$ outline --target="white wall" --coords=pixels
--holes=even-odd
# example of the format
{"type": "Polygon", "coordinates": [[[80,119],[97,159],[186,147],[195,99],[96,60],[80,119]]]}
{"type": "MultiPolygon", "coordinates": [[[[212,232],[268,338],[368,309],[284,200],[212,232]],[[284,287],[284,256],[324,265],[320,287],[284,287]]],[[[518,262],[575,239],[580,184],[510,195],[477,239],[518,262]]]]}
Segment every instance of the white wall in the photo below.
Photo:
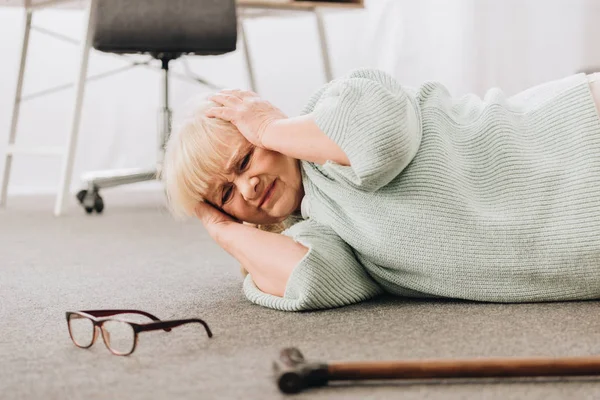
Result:
{"type": "MultiPolygon", "coordinates": [[[[472,92],[482,95],[490,86],[498,86],[512,94],[536,84],[561,77],[600,63],[600,2],[590,0],[366,0],[366,10],[329,13],[326,18],[334,75],[339,76],[353,68],[365,66],[381,68],[391,73],[406,85],[417,86],[425,80],[443,81],[454,95],[472,92]]],[[[155,162],[157,141],[157,110],[160,92],[160,75],[156,70],[141,67],[103,80],[90,82],[87,87],[72,190],[79,189],[81,172],[100,169],[151,166],[155,162]]],[[[248,21],[246,26],[256,72],[258,92],[290,115],[299,113],[305,101],[324,82],[324,78],[314,20],[310,15],[288,18],[264,18],[248,21]]],[[[73,89],[25,102],[22,108],[18,137],[18,144],[59,145],[64,143],[73,104],[73,89]]],[[[24,94],[72,81],[78,64],[77,47],[33,31],[24,94]]],[[[6,147],[18,62],[22,24],[22,10],[0,6],[0,156],[6,147]]],[[[55,192],[59,178],[60,162],[58,158],[15,156],[9,193],[55,192]]],[[[224,56],[187,58],[195,74],[229,87],[248,87],[244,61],[240,50],[224,56]]],[[[74,10],[50,10],[37,13],[33,24],[53,29],[73,37],[80,37],[83,26],[82,12],[74,10]]],[[[207,91],[202,86],[174,78],[171,87],[171,101],[176,110],[192,95],[207,91]]],[[[90,61],[90,75],[125,65],[118,57],[94,52],[90,61]]],[[[173,71],[184,71],[180,63],[173,63],[173,71]]]]}

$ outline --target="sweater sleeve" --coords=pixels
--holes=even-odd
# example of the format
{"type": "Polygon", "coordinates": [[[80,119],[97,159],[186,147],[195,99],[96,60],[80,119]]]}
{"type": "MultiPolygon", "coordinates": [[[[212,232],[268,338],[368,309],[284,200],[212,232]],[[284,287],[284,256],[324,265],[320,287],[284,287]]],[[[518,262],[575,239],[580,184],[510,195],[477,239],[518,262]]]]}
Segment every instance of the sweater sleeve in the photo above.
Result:
{"type": "Polygon", "coordinates": [[[356,258],[351,248],[331,229],[309,219],[296,224],[282,233],[309,248],[306,255],[295,267],[287,283],[283,298],[262,292],[254,283],[250,274],[244,279],[244,293],[249,300],[259,305],[283,311],[297,311],[332,308],[360,302],[374,297],[384,291],[373,280],[356,258]]]}
{"type": "Polygon", "coordinates": [[[343,78],[333,81],[315,94],[304,111],[311,112],[319,128],[342,149],[349,158],[350,166],[343,166],[328,160],[322,168],[335,179],[340,180],[360,190],[375,191],[384,186],[402,172],[415,156],[421,142],[422,133],[419,109],[415,100],[389,75],[382,71],[366,69],[360,69],[352,72],[343,78]]]}

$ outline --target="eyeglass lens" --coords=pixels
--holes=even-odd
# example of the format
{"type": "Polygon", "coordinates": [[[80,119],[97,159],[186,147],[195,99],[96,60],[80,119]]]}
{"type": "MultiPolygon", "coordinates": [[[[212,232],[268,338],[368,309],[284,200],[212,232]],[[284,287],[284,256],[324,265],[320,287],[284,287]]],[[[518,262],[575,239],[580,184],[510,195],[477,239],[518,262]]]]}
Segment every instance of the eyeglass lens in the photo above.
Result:
{"type": "Polygon", "coordinates": [[[102,334],[106,344],[114,352],[120,354],[127,354],[132,351],[135,343],[135,333],[131,325],[127,323],[115,320],[107,320],[102,325],[102,334]]]}
{"type": "MultiPolygon", "coordinates": [[[[106,345],[113,352],[119,354],[129,354],[133,350],[135,343],[135,333],[132,326],[128,323],[116,320],[107,320],[102,323],[102,335],[106,345]]],[[[75,314],[71,314],[69,318],[69,328],[72,339],[78,347],[89,347],[92,343],[94,336],[94,326],[93,321],[83,316],[75,314]]]]}
{"type": "Polygon", "coordinates": [[[71,314],[69,318],[69,328],[71,335],[72,339],[77,346],[84,347],[89,347],[92,343],[94,335],[94,326],[93,322],[89,319],[85,317],[75,314],[71,314]]]}

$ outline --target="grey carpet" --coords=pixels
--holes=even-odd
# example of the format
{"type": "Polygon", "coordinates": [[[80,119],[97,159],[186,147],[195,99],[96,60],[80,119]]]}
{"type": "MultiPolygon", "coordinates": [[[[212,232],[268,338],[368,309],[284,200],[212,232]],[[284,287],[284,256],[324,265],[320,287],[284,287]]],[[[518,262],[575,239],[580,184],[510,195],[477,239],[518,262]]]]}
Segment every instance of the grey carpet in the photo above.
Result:
{"type": "MultiPolygon", "coordinates": [[[[306,313],[284,313],[249,304],[241,292],[241,277],[236,261],[212,242],[198,222],[174,222],[162,205],[162,194],[150,192],[105,191],[106,209],[104,215],[87,215],[73,203],[65,217],[52,217],[53,197],[12,197],[0,216],[0,399],[229,399],[277,399],[287,397],[279,393],[272,379],[271,362],[281,348],[292,345],[300,348],[308,359],[322,361],[486,357],[503,356],[571,356],[600,354],[600,305],[599,301],[534,304],[483,304],[455,301],[417,301],[386,298],[336,310],[306,313]],[[69,340],[64,311],[95,308],[139,308],[164,319],[199,317],[208,322],[215,335],[209,340],[198,326],[188,325],[169,332],[142,332],[136,353],[129,357],[111,356],[100,339],[90,350],[77,349],[69,340]]],[[[600,398],[600,378],[539,378],[531,380],[450,380],[343,384],[308,391],[294,398],[371,399],[511,399],[600,398]]]]}

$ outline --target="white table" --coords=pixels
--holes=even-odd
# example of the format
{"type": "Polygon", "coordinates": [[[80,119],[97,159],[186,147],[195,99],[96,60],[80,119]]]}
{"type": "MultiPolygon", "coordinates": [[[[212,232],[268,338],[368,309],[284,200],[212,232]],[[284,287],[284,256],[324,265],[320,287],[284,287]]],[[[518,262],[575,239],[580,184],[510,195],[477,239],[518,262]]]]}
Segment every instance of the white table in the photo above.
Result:
{"type": "MultiPolygon", "coordinates": [[[[24,20],[20,61],[14,98],[8,145],[5,156],[4,172],[0,180],[0,207],[6,206],[7,194],[13,156],[21,154],[62,157],[61,175],[54,210],[56,216],[61,215],[64,211],[71,182],[80,124],[82,103],[86,81],[96,77],[87,77],[88,64],[92,35],[89,22],[94,18],[92,5],[95,0],[0,0],[0,6],[22,7],[24,20]],[[22,95],[23,82],[28,50],[30,31],[36,28],[32,26],[32,18],[35,11],[49,7],[84,8],[86,15],[83,40],[79,42],[80,52],[80,64],[75,83],[75,97],[70,128],[65,145],[57,147],[31,147],[17,146],[15,143],[21,103],[26,100],[22,95]]],[[[285,0],[237,0],[239,20],[239,33],[241,37],[249,79],[250,87],[256,92],[256,83],[246,35],[244,29],[244,19],[288,13],[309,12],[315,14],[326,80],[332,80],[332,74],[324,23],[322,12],[328,10],[360,9],[364,7],[363,0],[358,0],[331,2],[285,0]]],[[[37,30],[67,41],[74,41],[47,30],[38,28],[37,30]]],[[[47,94],[56,90],[51,90],[37,95],[47,94]]]]}

